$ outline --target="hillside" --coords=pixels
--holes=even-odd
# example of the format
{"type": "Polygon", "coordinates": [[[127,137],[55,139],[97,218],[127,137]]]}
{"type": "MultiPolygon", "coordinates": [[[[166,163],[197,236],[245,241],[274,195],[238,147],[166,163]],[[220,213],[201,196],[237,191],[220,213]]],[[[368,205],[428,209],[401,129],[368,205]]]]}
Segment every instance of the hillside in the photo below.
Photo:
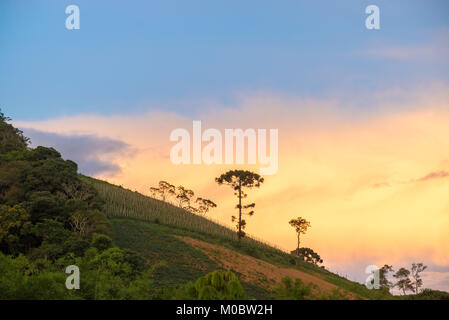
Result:
{"type": "Polygon", "coordinates": [[[310,298],[331,299],[387,299],[392,298],[391,294],[376,290],[369,290],[363,285],[350,281],[313,264],[305,262],[289,254],[254,239],[247,237],[238,242],[235,232],[210,220],[166,203],[100,180],[82,176],[82,180],[90,184],[98,191],[99,195],[105,202],[104,211],[111,220],[113,233],[112,237],[115,244],[122,248],[137,250],[147,258],[150,263],[165,262],[165,265],[157,269],[154,276],[155,284],[160,287],[168,287],[188,282],[217,269],[230,270],[238,275],[247,293],[254,298],[269,298],[269,292],[276,287],[285,275],[293,279],[301,279],[306,285],[310,283],[313,288],[310,298]]]}
{"type": "Polygon", "coordinates": [[[363,286],[344,279],[312,264],[307,263],[263,242],[248,236],[239,241],[236,232],[220,224],[172,205],[108,183],[81,175],[75,162],[64,159],[56,149],[39,146],[33,149],[28,146],[29,141],[22,132],[8,123],[9,119],[0,113],[0,299],[88,299],[241,299],[245,298],[308,299],[352,299],[377,297],[363,286]],[[78,275],[74,274],[72,284],[67,287],[67,267],[78,269],[78,275]],[[80,288],[79,270],[82,270],[82,290],[72,290],[80,288]]]}
{"type": "Polygon", "coordinates": [[[39,146],[33,149],[28,146],[29,141],[20,131],[8,123],[9,119],[0,112],[0,300],[74,299],[93,300],[180,299],[184,300],[209,299],[409,299],[448,299],[448,293],[425,289],[418,295],[394,297],[385,290],[368,290],[364,285],[350,281],[314,264],[305,261],[248,235],[239,241],[236,232],[218,223],[175,206],[103,181],[81,175],[75,162],[63,159],[56,149],[39,146]]]}

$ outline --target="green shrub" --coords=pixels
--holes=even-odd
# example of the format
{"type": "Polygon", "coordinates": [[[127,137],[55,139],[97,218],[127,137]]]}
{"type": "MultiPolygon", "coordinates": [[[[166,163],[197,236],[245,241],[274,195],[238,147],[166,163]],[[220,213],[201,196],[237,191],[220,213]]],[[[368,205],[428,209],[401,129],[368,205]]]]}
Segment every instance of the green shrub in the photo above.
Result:
{"type": "Polygon", "coordinates": [[[428,289],[424,289],[423,291],[418,294],[402,296],[400,297],[401,299],[412,300],[449,300],[449,292],[447,292],[436,290],[428,289]]]}
{"type": "Polygon", "coordinates": [[[210,300],[228,300],[245,299],[246,297],[242,286],[239,280],[233,273],[229,271],[225,273],[221,271],[215,271],[202,277],[198,278],[194,283],[191,282],[177,289],[179,290],[172,296],[176,299],[210,300]]]}
{"type": "Polygon", "coordinates": [[[310,283],[306,285],[304,283],[301,279],[298,278],[293,282],[291,278],[286,275],[281,281],[279,285],[273,290],[272,295],[274,299],[285,300],[303,300],[307,298],[311,295],[311,289],[315,286],[310,283]]]}
{"type": "Polygon", "coordinates": [[[199,292],[198,295],[198,299],[201,300],[216,300],[220,298],[220,295],[218,291],[213,287],[209,285],[205,285],[207,286],[201,287],[199,292]]]}
{"type": "Polygon", "coordinates": [[[92,237],[92,241],[91,244],[93,245],[91,246],[96,248],[101,252],[111,247],[112,247],[112,239],[109,237],[103,234],[100,234],[94,233],[92,237]]]}

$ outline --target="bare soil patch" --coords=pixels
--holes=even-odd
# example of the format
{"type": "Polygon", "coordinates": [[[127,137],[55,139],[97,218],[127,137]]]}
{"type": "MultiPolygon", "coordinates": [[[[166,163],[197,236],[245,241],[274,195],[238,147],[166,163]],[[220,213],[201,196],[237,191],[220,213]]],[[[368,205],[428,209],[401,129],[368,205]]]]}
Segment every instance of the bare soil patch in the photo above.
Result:
{"type": "Polygon", "coordinates": [[[274,288],[284,276],[288,276],[293,279],[299,278],[306,284],[311,283],[315,284],[321,292],[330,293],[335,289],[339,289],[343,291],[335,285],[328,282],[316,276],[291,268],[282,268],[256,258],[244,255],[217,245],[209,243],[199,240],[184,236],[176,236],[175,236],[203,252],[223,268],[227,270],[234,270],[240,274],[242,280],[246,282],[250,282],[266,289],[270,289],[274,288]]]}

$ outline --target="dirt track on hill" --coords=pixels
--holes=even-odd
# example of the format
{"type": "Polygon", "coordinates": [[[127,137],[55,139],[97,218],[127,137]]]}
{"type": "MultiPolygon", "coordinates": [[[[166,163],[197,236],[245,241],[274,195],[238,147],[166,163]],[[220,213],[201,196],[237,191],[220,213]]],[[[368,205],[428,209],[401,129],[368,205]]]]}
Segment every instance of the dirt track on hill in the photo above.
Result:
{"type": "MultiPolygon", "coordinates": [[[[338,289],[342,292],[345,292],[335,285],[328,282],[316,276],[291,268],[282,268],[261,260],[248,256],[239,253],[225,248],[218,245],[212,244],[199,240],[188,237],[175,235],[175,236],[203,252],[223,268],[227,270],[234,270],[240,274],[242,280],[246,282],[250,282],[266,289],[270,289],[274,288],[284,276],[288,276],[293,279],[299,278],[306,284],[311,283],[315,284],[322,293],[332,293],[333,289],[338,289]]],[[[346,292],[351,299],[355,298],[353,294],[346,292]]]]}

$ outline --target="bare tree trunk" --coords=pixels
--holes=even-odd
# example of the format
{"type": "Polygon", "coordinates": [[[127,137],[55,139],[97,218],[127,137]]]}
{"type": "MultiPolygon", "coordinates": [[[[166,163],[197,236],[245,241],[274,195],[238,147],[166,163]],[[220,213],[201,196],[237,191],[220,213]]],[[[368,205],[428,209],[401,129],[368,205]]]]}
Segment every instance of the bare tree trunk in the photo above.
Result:
{"type": "Polygon", "coordinates": [[[300,233],[298,233],[297,236],[297,250],[299,256],[300,241],[300,233]]]}
{"type": "Polygon", "coordinates": [[[419,290],[418,285],[418,281],[417,277],[414,277],[415,283],[415,294],[418,294],[418,288],[419,290]]]}
{"type": "Polygon", "coordinates": [[[241,191],[242,185],[240,179],[239,182],[239,217],[238,234],[238,239],[240,242],[241,236],[241,225],[242,207],[241,200],[242,194],[241,196],[242,189],[241,191]]]}

